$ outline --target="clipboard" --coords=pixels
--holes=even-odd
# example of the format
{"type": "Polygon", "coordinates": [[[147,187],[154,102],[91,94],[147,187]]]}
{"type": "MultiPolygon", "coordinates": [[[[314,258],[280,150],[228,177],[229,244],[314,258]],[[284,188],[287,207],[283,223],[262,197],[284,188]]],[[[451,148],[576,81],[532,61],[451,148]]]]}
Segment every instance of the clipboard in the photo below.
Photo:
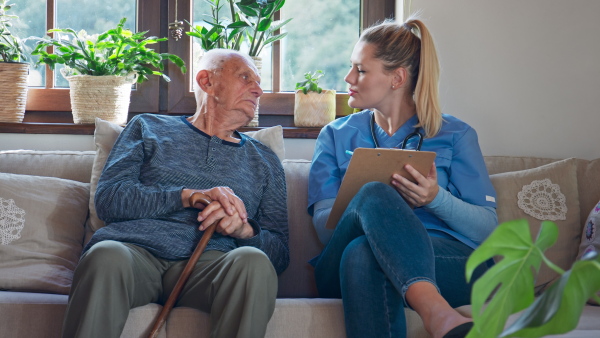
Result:
{"type": "Polygon", "coordinates": [[[414,179],[404,168],[404,164],[409,164],[422,174],[423,176],[427,175],[436,156],[436,152],[407,150],[384,148],[356,148],[353,153],[325,227],[329,229],[334,229],[349,203],[364,184],[375,181],[385,183],[391,186],[391,175],[397,173],[415,183],[414,179]]]}

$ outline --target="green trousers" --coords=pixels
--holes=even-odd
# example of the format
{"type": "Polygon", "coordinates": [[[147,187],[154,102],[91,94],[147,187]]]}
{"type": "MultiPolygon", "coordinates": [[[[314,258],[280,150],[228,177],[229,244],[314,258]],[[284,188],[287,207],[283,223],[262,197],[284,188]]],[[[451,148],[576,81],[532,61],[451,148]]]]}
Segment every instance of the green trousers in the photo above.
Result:
{"type": "MultiPolygon", "coordinates": [[[[130,309],[150,303],[164,303],[175,285],[187,261],[170,261],[157,258],[144,249],[134,245],[113,241],[104,241],[96,244],[83,255],[75,271],[63,328],[63,338],[120,337],[130,309]]],[[[210,313],[211,325],[211,337],[221,338],[238,337],[264,337],[267,325],[274,311],[277,288],[277,275],[268,257],[261,251],[252,247],[241,247],[229,252],[209,251],[203,253],[175,305],[195,308],[210,313]]]]}

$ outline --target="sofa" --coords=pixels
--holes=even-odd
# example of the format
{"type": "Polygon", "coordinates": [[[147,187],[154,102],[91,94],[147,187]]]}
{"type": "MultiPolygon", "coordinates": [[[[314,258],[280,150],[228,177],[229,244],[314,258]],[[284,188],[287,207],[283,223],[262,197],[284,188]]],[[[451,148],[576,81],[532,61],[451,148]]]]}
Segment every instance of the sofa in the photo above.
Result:
{"type": "MultiPolygon", "coordinates": [[[[0,152],[0,220],[3,241],[0,250],[0,337],[59,337],[68,296],[69,279],[76,264],[78,252],[94,231],[90,228],[88,204],[91,176],[98,151],[48,151],[16,150],[0,152]],[[16,236],[7,217],[11,210],[18,210],[12,202],[28,189],[33,189],[27,200],[39,198],[33,206],[25,206],[23,213],[14,212],[12,219],[25,224],[19,238],[10,242],[16,236]],[[66,258],[55,259],[65,250],[60,248],[48,257],[36,257],[37,253],[55,240],[70,243],[76,250],[69,264],[66,258]],[[5,250],[26,237],[41,235],[26,253],[5,250]],[[66,241],[51,227],[59,227],[66,221],[74,223],[74,230],[67,229],[67,235],[77,231],[75,238],[66,241]],[[29,219],[34,221],[38,210],[44,218],[37,220],[32,233],[26,233],[29,219]],[[82,195],[79,201],[66,201],[65,195],[82,195]],[[47,279],[57,279],[54,286],[47,286],[47,279]],[[15,274],[15,261],[24,262],[15,274]],[[43,264],[62,265],[53,270],[43,264]],[[51,204],[49,211],[41,211],[47,203],[51,204]],[[79,214],[67,214],[77,207],[79,214]],[[70,184],[68,190],[59,184],[70,184]],[[6,198],[8,193],[17,197],[6,198]],[[28,279],[38,279],[29,284],[28,279]]],[[[589,244],[582,241],[583,225],[588,215],[600,199],[600,160],[567,159],[563,160],[530,157],[488,156],[485,161],[497,191],[498,213],[500,222],[516,218],[528,218],[533,232],[539,225],[538,217],[555,218],[560,232],[558,243],[547,252],[552,261],[567,269],[589,244]],[[558,199],[560,205],[548,208],[548,198],[558,199]]],[[[278,297],[274,314],[267,328],[266,337],[345,337],[344,320],[341,299],[319,299],[313,279],[313,270],[307,261],[319,253],[322,247],[312,227],[311,218],[307,212],[307,183],[310,161],[297,159],[284,159],[283,164],[288,189],[290,265],[279,277],[278,297]]],[[[209,318],[207,314],[191,308],[178,307],[173,309],[160,333],[159,337],[209,337],[209,318]]],[[[161,307],[157,304],[149,304],[130,310],[122,337],[146,337],[161,307]]],[[[586,305],[577,329],[559,337],[600,337],[600,306],[586,305]]],[[[416,313],[406,308],[409,337],[429,337],[416,313]]],[[[543,268],[535,284],[540,290],[553,281],[556,276],[543,268]]],[[[469,305],[458,308],[461,312],[469,315],[469,305]]]]}

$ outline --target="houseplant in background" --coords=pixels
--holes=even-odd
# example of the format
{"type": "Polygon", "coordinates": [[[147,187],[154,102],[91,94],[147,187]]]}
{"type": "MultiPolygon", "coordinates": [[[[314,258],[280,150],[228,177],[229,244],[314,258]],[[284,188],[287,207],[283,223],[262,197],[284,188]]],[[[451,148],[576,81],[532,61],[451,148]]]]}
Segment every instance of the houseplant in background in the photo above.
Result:
{"type": "Polygon", "coordinates": [[[583,308],[590,297],[599,302],[596,292],[600,289],[600,256],[594,251],[590,251],[572,265],[571,269],[566,272],[546,258],[544,252],[555,243],[558,237],[558,228],[555,223],[547,221],[542,222],[537,238],[533,242],[527,220],[521,219],[501,224],[471,255],[467,263],[467,281],[471,278],[474,271],[480,264],[492,258],[501,256],[497,263],[474,283],[472,293],[472,311],[474,326],[467,338],[508,337],[538,337],[569,332],[577,326],[583,308]],[[538,272],[543,261],[561,276],[536,299],[534,291],[534,273],[538,272]],[[509,315],[522,311],[518,318],[509,326],[505,328],[509,315]]]}
{"type": "Polygon", "coordinates": [[[319,80],[324,74],[320,69],[312,73],[308,72],[304,74],[306,80],[296,83],[295,89],[294,122],[295,126],[300,127],[321,127],[334,120],[336,112],[336,90],[325,90],[318,86],[319,80]]]}
{"type": "Polygon", "coordinates": [[[177,65],[183,73],[187,72],[182,58],[168,53],[159,53],[146,46],[167,40],[166,38],[146,37],[146,32],[135,33],[123,27],[127,19],[123,18],[116,27],[103,33],[89,36],[85,31],[76,32],[72,29],[52,29],[47,32],[56,34],[54,38],[40,38],[32,55],[40,55],[39,63],[48,64],[53,71],[58,63],[66,66],[60,71],[69,82],[73,116],[75,124],[95,123],[95,117],[119,124],[126,124],[132,84],[145,82],[151,74],[160,76],[167,81],[171,80],[163,73],[165,61],[170,61],[177,65]],[[47,53],[47,47],[54,46],[54,53],[47,53]]]}
{"type": "Polygon", "coordinates": [[[26,59],[24,54],[23,41],[10,32],[11,21],[19,17],[7,14],[14,4],[9,4],[7,0],[0,0],[0,89],[0,103],[0,122],[14,122],[19,123],[23,121],[24,117],[27,98],[27,82],[29,70],[29,64],[22,62],[26,59]]]}
{"type": "MultiPolygon", "coordinates": [[[[216,48],[221,48],[246,51],[253,60],[260,74],[262,68],[262,60],[260,54],[264,47],[285,37],[288,33],[276,34],[279,29],[292,20],[291,18],[283,21],[274,19],[275,13],[283,7],[285,0],[243,0],[236,2],[232,0],[205,0],[211,6],[211,14],[208,20],[203,20],[209,27],[201,25],[193,25],[187,22],[192,29],[185,34],[199,39],[201,48],[205,51],[216,48]],[[225,5],[229,16],[221,14],[225,5]]],[[[254,118],[248,126],[258,126],[259,105],[257,105],[254,118]]]]}

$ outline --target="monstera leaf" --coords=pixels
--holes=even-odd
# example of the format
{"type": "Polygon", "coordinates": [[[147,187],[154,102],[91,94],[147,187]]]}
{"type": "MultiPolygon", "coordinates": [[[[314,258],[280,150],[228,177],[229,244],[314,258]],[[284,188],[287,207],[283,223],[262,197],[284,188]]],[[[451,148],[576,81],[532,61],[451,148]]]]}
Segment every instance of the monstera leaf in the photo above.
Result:
{"type": "Polygon", "coordinates": [[[506,337],[538,337],[569,332],[576,327],[587,300],[591,297],[598,298],[594,295],[600,288],[600,259],[597,253],[592,252],[573,264],[571,270],[565,272],[546,258],[543,253],[548,248],[553,245],[558,236],[558,227],[552,222],[543,222],[535,242],[532,241],[527,220],[516,220],[501,224],[470,257],[467,263],[467,280],[471,279],[473,272],[478,265],[493,257],[502,257],[498,262],[473,284],[471,304],[474,326],[467,338],[506,337]],[[538,271],[542,262],[561,274],[560,278],[538,298],[534,300],[534,278],[538,271]],[[504,330],[508,316],[523,310],[519,317],[511,326],[504,330]]]}
{"type": "Polygon", "coordinates": [[[574,329],[577,325],[583,309],[588,299],[594,296],[600,288],[600,256],[593,251],[587,254],[580,260],[575,262],[570,270],[565,273],[529,307],[525,310],[515,322],[503,332],[500,337],[539,337],[550,335],[566,333],[574,329]]]}
{"type": "MultiPolygon", "coordinates": [[[[482,263],[496,256],[502,256],[502,259],[498,262],[473,284],[471,304],[474,326],[467,338],[474,338],[497,337],[503,330],[509,316],[528,307],[534,300],[534,273],[538,272],[542,261],[548,262],[542,252],[554,244],[558,236],[558,227],[552,222],[543,222],[535,242],[532,241],[527,220],[516,220],[501,224],[470,256],[466,266],[467,274],[467,281],[471,279],[474,269],[482,263]],[[486,302],[493,293],[491,300],[486,305],[486,302]],[[485,303],[486,307],[482,310],[485,303]]],[[[555,265],[550,263],[551,267],[558,269],[555,265]]]]}

